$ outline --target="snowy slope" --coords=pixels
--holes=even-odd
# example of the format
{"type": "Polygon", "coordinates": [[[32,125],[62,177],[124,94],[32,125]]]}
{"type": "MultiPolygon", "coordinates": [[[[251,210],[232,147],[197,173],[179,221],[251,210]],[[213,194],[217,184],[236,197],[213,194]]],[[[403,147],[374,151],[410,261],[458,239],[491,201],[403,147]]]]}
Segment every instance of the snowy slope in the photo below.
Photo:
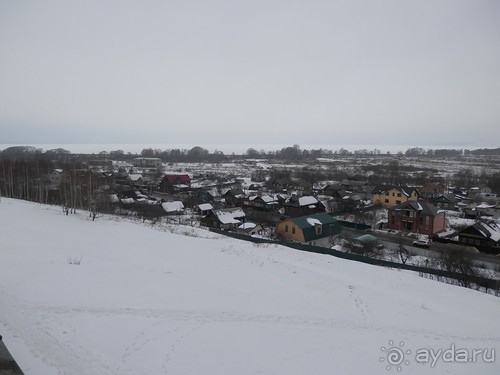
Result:
{"type": "Polygon", "coordinates": [[[0,333],[25,374],[94,374],[218,374],[383,374],[400,369],[404,374],[499,374],[500,358],[492,364],[492,354],[500,355],[500,298],[424,279],[413,273],[382,268],[276,246],[265,247],[226,238],[193,238],[165,232],[139,224],[100,218],[93,222],[83,213],[65,216],[59,208],[2,198],[0,206],[0,333]],[[434,352],[454,349],[451,362],[441,357],[433,363],[417,363],[416,353],[434,352]],[[473,362],[459,363],[458,348],[471,352],[475,349],[488,349],[473,362]],[[403,354],[401,361],[390,353],[403,354]]]}

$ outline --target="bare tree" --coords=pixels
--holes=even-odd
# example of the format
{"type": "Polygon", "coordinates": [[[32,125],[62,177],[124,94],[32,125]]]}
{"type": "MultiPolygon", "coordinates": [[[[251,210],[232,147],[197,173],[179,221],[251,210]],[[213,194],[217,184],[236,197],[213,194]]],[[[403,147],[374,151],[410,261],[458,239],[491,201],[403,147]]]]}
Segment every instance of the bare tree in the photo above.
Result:
{"type": "Polygon", "coordinates": [[[474,265],[471,255],[468,251],[461,249],[457,250],[442,252],[437,260],[439,267],[443,270],[457,274],[459,276],[457,279],[458,284],[464,287],[471,288],[476,281],[483,276],[480,272],[474,265]]]}
{"type": "Polygon", "coordinates": [[[411,257],[411,256],[408,251],[403,244],[401,231],[398,234],[398,246],[395,248],[391,248],[391,253],[399,258],[402,264],[406,264],[407,262],[411,257]]]}
{"type": "Polygon", "coordinates": [[[344,241],[344,245],[351,253],[363,256],[374,258],[378,258],[382,257],[383,253],[383,249],[378,246],[377,247],[377,243],[363,243],[356,241],[344,241]]]}

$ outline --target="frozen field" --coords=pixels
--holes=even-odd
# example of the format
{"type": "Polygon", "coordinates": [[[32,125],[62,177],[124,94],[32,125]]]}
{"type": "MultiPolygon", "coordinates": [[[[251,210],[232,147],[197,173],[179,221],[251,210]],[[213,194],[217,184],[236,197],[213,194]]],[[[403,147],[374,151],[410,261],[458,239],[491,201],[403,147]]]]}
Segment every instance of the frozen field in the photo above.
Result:
{"type": "Polygon", "coordinates": [[[59,208],[2,198],[0,202],[0,333],[25,374],[109,375],[210,374],[218,375],[275,374],[382,374],[399,372],[407,374],[499,374],[500,363],[500,298],[420,278],[414,273],[392,270],[274,246],[260,247],[197,230],[198,237],[189,237],[157,230],[142,224],[102,218],[92,222],[84,211],[66,217],[59,208]]]}

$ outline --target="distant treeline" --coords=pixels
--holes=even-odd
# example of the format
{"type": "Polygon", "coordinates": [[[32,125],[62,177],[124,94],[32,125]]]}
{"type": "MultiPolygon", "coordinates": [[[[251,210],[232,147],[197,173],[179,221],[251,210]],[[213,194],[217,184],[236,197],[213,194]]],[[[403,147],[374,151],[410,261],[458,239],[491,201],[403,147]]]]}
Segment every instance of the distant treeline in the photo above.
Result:
{"type": "Polygon", "coordinates": [[[16,146],[10,147],[0,152],[0,160],[31,160],[38,158],[49,160],[55,160],[61,163],[78,160],[82,161],[95,160],[130,160],[137,157],[154,157],[159,158],[164,162],[221,162],[236,158],[272,159],[292,161],[337,156],[376,156],[385,157],[389,156],[426,157],[433,157],[437,158],[448,157],[500,156],[500,148],[484,148],[471,150],[467,149],[425,149],[418,147],[410,148],[403,152],[392,154],[390,152],[384,153],[377,149],[370,150],[362,149],[352,151],[342,148],[338,150],[321,149],[301,149],[299,145],[295,145],[273,151],[257,150],[249,147],[243,155],[227,155],[217,150],[212,153],[203,147],[197,146],[190,149],[170,149],[166,150],[147,148],[143,149],[140,154],[127,152],[121,150],[103,151],[96,154],[74,154],[68,150],[61,148],[44,151],[42,149],[29,146],[16,146]]]}

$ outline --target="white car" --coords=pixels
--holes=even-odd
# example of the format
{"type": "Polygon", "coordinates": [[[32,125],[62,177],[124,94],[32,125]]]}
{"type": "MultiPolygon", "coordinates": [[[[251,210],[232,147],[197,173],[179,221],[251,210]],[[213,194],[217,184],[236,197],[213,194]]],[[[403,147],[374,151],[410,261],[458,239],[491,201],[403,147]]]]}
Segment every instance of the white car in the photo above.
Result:
{"type": "Polygon", "coordinates": [[[412,242],[414,243],[411,243],[415,246],[427,248],[429,248],[430,243],[428,239],[418,239],[412,242]]]}

